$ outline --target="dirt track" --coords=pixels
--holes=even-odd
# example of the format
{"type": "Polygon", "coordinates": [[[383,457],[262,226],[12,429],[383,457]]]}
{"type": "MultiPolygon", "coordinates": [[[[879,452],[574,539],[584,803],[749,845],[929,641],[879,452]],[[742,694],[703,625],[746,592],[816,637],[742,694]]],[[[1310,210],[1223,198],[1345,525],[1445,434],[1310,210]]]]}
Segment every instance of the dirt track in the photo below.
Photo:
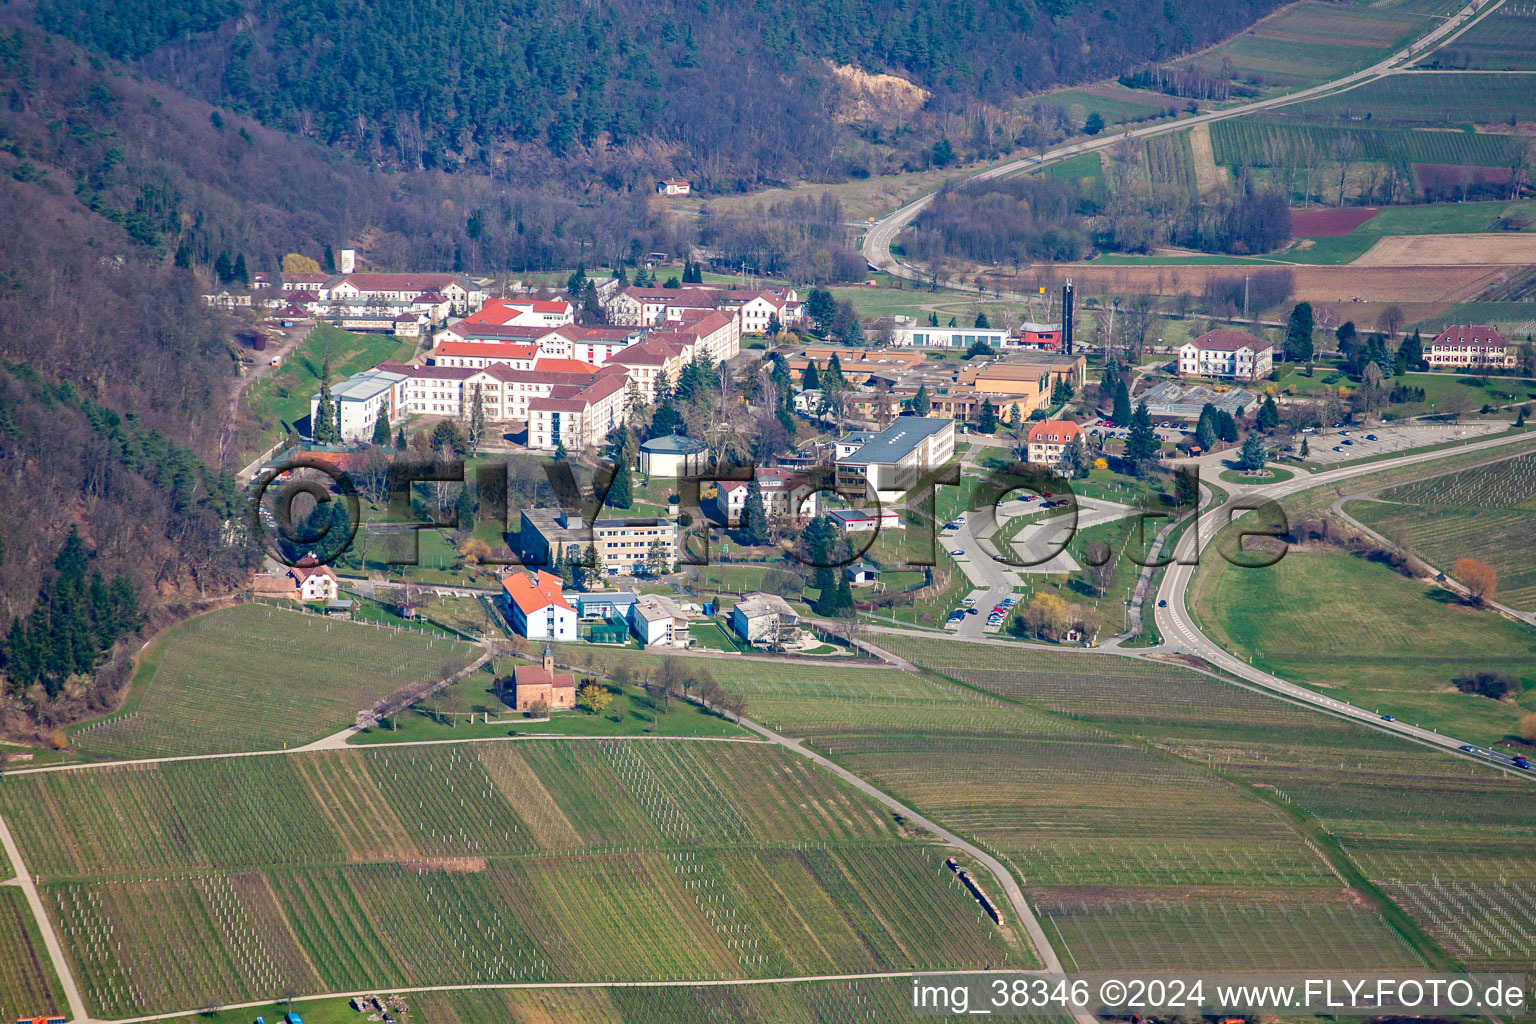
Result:
{"type": "Polygon", "coordinates": [[[1435,267],[1480,265],[1536,265],[1536,234],[1506,233],[1479,234],[1399,235],[1384,236],[1352,263],[1351,267],[1435,267]]]}

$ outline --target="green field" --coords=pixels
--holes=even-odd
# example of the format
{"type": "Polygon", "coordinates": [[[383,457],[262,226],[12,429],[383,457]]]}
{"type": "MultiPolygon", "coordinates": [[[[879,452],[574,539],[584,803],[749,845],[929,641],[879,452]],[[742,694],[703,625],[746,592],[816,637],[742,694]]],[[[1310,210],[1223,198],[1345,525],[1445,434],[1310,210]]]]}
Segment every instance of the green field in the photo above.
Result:
{"type": "Polygon", "coordinates": [[[1449,571],[1456,558],[1469,557],[1484,561],[1498,572],[1497,600],[1522,610],[1536,609],[1536,556],[1530,541],[1536,534],[1536,455],[1527,455],[1479,469],[1467,470],[1383,491],[1375,499],[1349,503],[1346,512],[1399,544],[1408,544],[1418,555],[1443,571],[1449,571]]]}
{"type": "Polygon", "coordinates": [[[1049,93],[1033,98],[1033,102],[1070,114],[1076,111],[1083,117],[1096,112],[1104,119],[1106,126],[1155,118],[1178,106],[1178,100],[1153,91],[1125,90],[1114,87],[1107,87],[1101,92],[1085,89],[1073,89],[1049,93]]]}
{"type": "Polygon", "coordinates": [[[1504,136],[1450,131],[1422,131],[1386,126],[1315,124],[1269,113],[1223,120],[1210,124],[1214,160],[1219,164],[1269,167],[1275,153],[1295,155],[1312,148],[1326,157],[1341,140],[1350,139],[1359,147],[1360,160],[1399,164],[1426,163],[1503,167],[1507,145],[1504,136]]]}
{"type": "Polygon", "coordinates": [[[71,730],[71,743],[90,756],[130,758],[270,749],[307,743],[350,725],[356,713],[405,685],[456,671],[475,657],[471,645],[438,637],[325,618],[265,604],[247,604],[202,615],[169,629],[151,642],[142,655],[129,698],[122,711],[71,730]]]}
{"type": "Polygon", "coordinates": [[[1536,695],[1527,690],[1519,705],[1456,692],[1451,681],[1465,670],[1485,668],[1510,672],[1530,686],[1536,683],[1536,633],[1490,613],[1464,608],[1451,593],[1435,585],[1409,580],[1380,563],[1338,550],[1293,550],[1271,568],[1242,569],[1219,560],[1208,561],[1196,577],[1190,605],[1213,640],[1266,671],[1318,688],[1340,699],[1473,742],[1492,743],[1507,736],[1524,710],[1536,710],[1536,695]]]}
{"type": "Polygon", "coordinates": [[[799,757],[765,744],[676,740],[582,741],[527,740],[178,762],[133,770],[109,768],[6,778],[0,785],[0,806],[26,852],[93,1014],[107,1017],[316,991],[548,980],[695,979],[1034,964],[1015,927],[999,931],[943,865],[946,849],[911,839],[889,813],[799,757]]]}
{"type": "Polygon", "coordinates": [[[282,424],[292,425],[308,416],[311,396],[318,391],[325,358],[328,353],[332,384],[388,359],[409,357],[415,347],[415,339],[403,341],[388,335],[358,334],[344,331],[326,324],[318,324],[306,339],[287,358],[282,366],[247,388],[242,399],[240,434],[241,452],[247,457],[256,456],[281,436],[282,424]]]}

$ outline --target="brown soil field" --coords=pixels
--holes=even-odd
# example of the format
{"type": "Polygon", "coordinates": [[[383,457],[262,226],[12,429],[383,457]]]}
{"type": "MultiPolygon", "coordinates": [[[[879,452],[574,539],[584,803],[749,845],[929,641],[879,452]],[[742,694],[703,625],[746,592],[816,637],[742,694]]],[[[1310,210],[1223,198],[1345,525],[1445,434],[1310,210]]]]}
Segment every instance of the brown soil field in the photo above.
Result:
{"type": "Polygon", "coordinates": [[[1504,233],[1476,233],[1472,234],[1397,235],[1383,237],[1365,253],[1351,263],[1350,267],[1438,267],[1480,265],[1536,265],[1536,234],[1504,233]]]}
{"type": "MultiPolygon", "coordinates": [[[[1292,301],[1321,302],[1442,303],[1469,299],[1499,275],[1497,266],[1308,266],[1294,265],[1284,268],[1292,272],[1295,284],[1292,301]]],[[[1246,270],[1240,266],[1107,266],[1042,264],[1029,266],[1019,278],[986,278],[989,288],[995,279],[1006,290],[1033,292],[1042,284],[1058,286],[1067,279],[1072,279],[1080,294],[1201,294],[1208,280],[1241,279],[1246,270]]]]}
{"type": "Polygon", "coordinates": [[[1352,208],[1333,208],[1298,210],[1292,210],[1293,235],[1299,238],[1337,237],[1348,234],[1379,213],[1379,208],[1368,207],[1352,208]]]}

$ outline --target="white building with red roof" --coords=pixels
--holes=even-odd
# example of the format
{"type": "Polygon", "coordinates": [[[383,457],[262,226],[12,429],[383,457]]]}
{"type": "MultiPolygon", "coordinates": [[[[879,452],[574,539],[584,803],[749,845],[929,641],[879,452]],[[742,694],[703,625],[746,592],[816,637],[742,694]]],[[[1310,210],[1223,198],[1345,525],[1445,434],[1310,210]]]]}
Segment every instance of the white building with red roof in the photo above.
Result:
{"type": "Polygon", "coordinates": [[[478,310],[465,319],[468,324],[534,326],[549,328],[557,327],[572,323],[575,318],[575,310],[571,303],[564,299],[491,299],[483,304],[478,310]]]}
{"type": "Polygon", "coordinates": [[[1068,450],[1083,436],[1083,432],[1077,423],[1067,420],[1043,420],[1032,425],[1027,436],[1027,459],[1029,463],[1055,468],[1060,466],[1068,450]]]}
{"type": "Polygon", "coordinates": [[[1181,376],[1196,376],[1254,381],[1271,373],[1273,361],[1273,347],[1271,343],[1244,332],[1226,329],[1211,330],[1179,347],[1178,372],[1181,376]]]}
{"type": "Polygon", "coordinates": [[[481,309],[487,298],[485,290],[476,282],[453,274],[433,273],[351,273],[331,277],[326,280],[320,294],[322,300],[333,302],[364,301],[411,303],[422,293],[440,294],[457,314],[472,314],[481,309]]]}
{"type": "Polygon", "coordinates": [[[1479,325],[1448,325],[1423,349],[1424,362],[1431,368],[1513,369],[1519,366],[1520,356],[1518,349],[1508,338],[1491,326],[1479,325]]]}
{"type": "Polygon", "coordinates": [[[503,580],[503,599],[510,623],[517,634],[530,639],[574,640],[578,638],[578,615],[563,596],[561,577],[540,570],[532,573],[519,570],[508,573],[503,580]]]}

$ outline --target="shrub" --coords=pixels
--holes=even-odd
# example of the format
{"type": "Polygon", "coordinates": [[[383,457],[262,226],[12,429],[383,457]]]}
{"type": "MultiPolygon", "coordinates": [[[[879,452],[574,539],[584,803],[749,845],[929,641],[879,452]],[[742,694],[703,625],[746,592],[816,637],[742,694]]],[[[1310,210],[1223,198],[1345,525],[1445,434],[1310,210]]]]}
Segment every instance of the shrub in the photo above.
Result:
{"type": "Polygon", "coordinates": [[[1520,683],[1508,673],[1484,670],[1459,676],[1454,681],[1458,690],[1463,693],[1480,695],[1491,699],[1498,700],[1521,688],[1520,683]]]}

